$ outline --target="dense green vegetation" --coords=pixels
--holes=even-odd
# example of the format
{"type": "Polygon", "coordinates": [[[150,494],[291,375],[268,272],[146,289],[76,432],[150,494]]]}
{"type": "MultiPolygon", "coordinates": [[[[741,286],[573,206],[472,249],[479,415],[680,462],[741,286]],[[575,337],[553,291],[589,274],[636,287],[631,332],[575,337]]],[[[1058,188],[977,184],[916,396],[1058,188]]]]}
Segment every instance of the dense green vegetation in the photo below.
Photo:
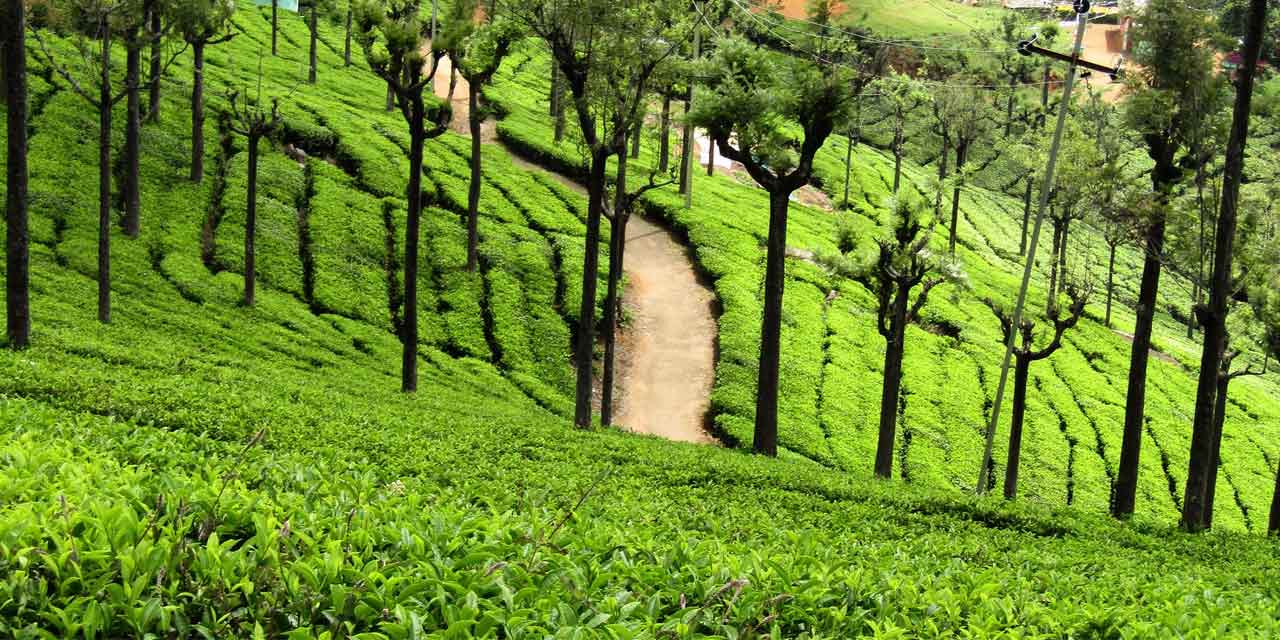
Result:
{"type": "MultiPolygon", "coordinates": [[[[359,58],[343,67],[341,25],[320,23],[319,83],[305,85],[308,29],[300,16],[282,15],[279,58],[270,57],[270,11],[244,0],[233,18],[237,38],[207,51],[208,94],[253,86],[261,59],[267,94],[287,94],[283,139],[310,154],[301,164],[271,144],[260,167],[257,262],[262,286],[255,307],[239,306],[247,165],[242,139],[228,138],[211,97],[205,181],[187,182],[189,60],[181,57],[165,83],[163,119],[143,130],[142,238],[114,237],[116,309],[111,326],[94,317],[96,198],[94,114],[32,58],[33,348],[0,352],[0,632],[13,637],[606,637],[1276,637],[1280,608],[1276,542],[1246,532],[1261,529],[1280,447],[1280,390],[1274,377],[1237,383],[1228,415],[1218,531],[1198,538],[1172,531],[1187,446],[1194,347],[1171,317],[1162,314],[1157,346],[1175,362],[1154,362],[1139,517],[1126,525],[1104,518],[1117,449],[1128,343],[1100,324],[1098,303],[1059,354],[1034,369],[1019,504],[971,497],[999,353],[999,328],[981,298],[1009,299],[1015,287],[1020,200],[977,186],[963,188],[959,253],[970,283],[937,291],[909,336],[897,482],[870,481],[883,342],[874,325],[874,301],[862,285],[832,275],[808,256],[865,245],[885,226],[893,157],[866,145],[856,148],[851,211],[793,204],[784,319],[779,461],[752,457],[737,449],[683,445],[606,430],[573,430],[571,343],[581,285],[585,200],[544,172],[517,168],[508,148],[553,169],[580,175],[583,151],[573,139],[556,146],[547,109],[549,56],[529,43],[509,57],[485,96],[501,111],[500,145],[486,145],[479,271],[465,272],[468,141],[452,133],[427,143],[420,307],[421,393],[397,394],[399,269],[407,166],[404,120],[382,109],[384,89],[359,58]]],[[[712,419],[726,444],[750,445],[768,198],[743,176],[696,174],[692,208],[670,188],[649,194],[645,214],[668,223],[688,239],[723,308],[712,419]]],[[[818,182],[829,199],[842,196],[844,137],[837,136],[819,155],[818,182]]],[[[931,200],[930,167],[907,162],[908,186],[931,200]]],[[[654,165],[657,145],[649,131],[635,172],[654,165]]],[[[1090,229],[1080,246],[1105,259],[1099,235],[1090,229]]],[[[1139,255],[1124,251],[1121,270],[1136,271],[1139,255]]],[[[56,52],[74,56],[66,40],[49,38],[56,52]]],[[[1045,264],[1031,296],[1044,300],[1045,264]]]]}

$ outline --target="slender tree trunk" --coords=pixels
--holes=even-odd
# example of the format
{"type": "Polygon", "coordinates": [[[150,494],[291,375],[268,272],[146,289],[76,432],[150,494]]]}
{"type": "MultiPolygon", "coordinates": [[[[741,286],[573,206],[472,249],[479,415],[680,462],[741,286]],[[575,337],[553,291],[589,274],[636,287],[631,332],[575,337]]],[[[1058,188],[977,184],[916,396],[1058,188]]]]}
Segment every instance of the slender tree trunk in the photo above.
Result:
{"type": "MultiPolygon", "coordinates": [[[[630,212],[625,210],[622,204],[617,204],[612,221],[610,243],[610,258],[603,326],[605,345],[603,368],[601,411],[601,420],[604,425],[613,425],[613,418],[616,339],[620,303],[619,296],[619,288],[624,269],[624,259],[626,240],[625,234],[630,212]]],[[[620,203],[624,200],[627,188],[627,167],[628,161],[626,154],[620,153],[618,157],[615,191],[615,203],[620,203]]]]}
{"type": "Polygon", "coordinates": [[[549,100],[549,115],[553,116],[557,116],[560,111],[561,103],[563,96],[560,87],[560,70],[558,65],[553,57],[550,67],[551,74],[549,100]]]}
{"type": "Polygon", "coordinates": [[[715,170],[716,144],[715,140],[708,135],[708,159],[706,171],[707,171],[707,176],[714,176],[715,170]]]}
{"type": "Polygon", "coordinates": [[[450,70],[450,81],[447,94],[447,101],[452,103],[456,90],[458,78],[458,73],[457,68],[451,65],[450,70]]]}
{"type": "Polygon", "coordinates": [[[889,479],[892,474],[893,452],[896,441],[896,427],[901,386],[902,366],[905,349],[905,333],[909,299],[909,288],[899,286],[893,304],[889,335],[886,339],[886,344],[878,438],[874,471],[876,476],[883,479],[889,479]]]}
{"type": "Polygon", "coordinates": [[[111,204],[111,141],[112,119],[111,62],[111,40],[108,19],[105,15],[101,18],[100,30],[102,34],[100,67],[101,71],[99,103],[100,128],[99,137],[99,209],[98,252],[98,318],[101,323],[110,323],[111,284],[110,262],[111,204]]]}
{"type": "Polygon", "coordinates": [[[1012,421],[1005,474],[1004,487],[1004,497],[1009,500],[1016,499],[1020,462],[1020,449],[1025,416],[1026,401],[1030,362],[1025,357],[1017,356],[1015,372],[1013,404],[1011,417],[1012,421]]]}
{"type": "Polygon", "coordinates": [[[1069,255],[1069,242],[1071,222],[1071,211],[1066,211],[1067,215],[1064,218],[1058,256],[1059,264],[1059,289],[1066,288],[1062,285],[1066,281],[1069,255]]]}
{"type": "Polygon", "coordinates": [[[349,6],[348,8],[345,19],[344,53],[343,51],[344,66],[351,67],[351,53],[352,33],[353,11],[349,6]]]}
{"type": "Polygon", "coordinates": [[[896,195],[900,187],[903,153],[904,135],[902,118],[900,117],[895,123],[895,127],[893,145],[894,158],[895,162],[894,167],[893,194],[896,195]]]}
{"type": "Polygon", "coordinates": [[[1226,322],[1233,290],[1233,255],[1237,224],[1238,195],[1243,172],[1244,150],[1247,142],[1256,62],[1259,58],[1267,10],[1267,0],[1251,0],[1244,46],[1244,58],[1239,74],[1231,131],[1226,151],[1221,206],[1215,235],[1214,262],[1208,302],[1198,315],[1204,330],[1204,338],[1191,443],[1186,489],[1183,502],[1182,527],[1193,532],[1206,527],[1208,477],[1212,474],[1215,405],[1219,377],[1227,340],[1226,322]]]}
{"type": "Polygon", "coordinates": [[[1041,110],[1037,118],[1036,128],[1041,130],[1044,128],[1049,104],[1049,85],[1051,69],[1050,63],[1046,61],[1043,71],[1041,103],[1041,110]]]}
{"type": "Polygon", "coordinates": [[[660,147],[659,172],[664,174],[669,170],[670,154],[671,103],[670,97],[664,95],[662,106],[660,147]]]}
{"type": "Polygon", "coordinates": [[[317,80],[317,59],[318,37],[318,8],[315,2],[313,2],[311,8],[309,19],[310,42],[309,53],[309,63],[308,84],[316,84],[317,80]]]}
{"type": "Polygon", "coordinates": [[[1065,223],[1061,221],[1055,221],[1052,242],[1052,251],[1050,257],[1050,277],[1047,295],[1047,307],[1054,307],[1058,292],[1059,266],[1060,265],[1059,256],[1062,244],[1062,234],[1065,223]]]}
{"type": "Polygon", "coordinates": [[[271,9],[271,52],[273,57],[278,55],[278,0],[272,0],[271,9]]]}
{"type": "Polygon", "coordinates": [[[260,136],[250,133],[248,140],[248,178],[246,218],[244,244],[244,288],[243,305],[248,306],[253,306],[255,302],[256,260],[255,250],[257,195],[257,183],[260,136]]]}
{"type": "Polygon", "coordinates": [[[125,168],[122,187],[125,210],[123,229],[125,234],[131,238],[137,238],[140,232],[140,155],[141,101],[140,88],[141,46],[138,41],[137,29],[132,29],[127,39],[126,64],[126,130],[124,154],[125,168]]]}
{"type": "Polygon", "coordinates": [[[1205,529],[1211,528],[1213,524],[1214,509],[1218,476],[1221,470],[1221,448],[1229,390],[1231,379],[1229,371],[1223,371],[1219,378],[1215,407],[1214,430],[1212,445],[1212,455],[1209,472],[1206,479],[1204,516],[1203,520],[1205,529]]]}
{"type": "Polygon", "coordinates": [[[941,205],[943,189],[943,185],[949,173],[949,153],[951,144],[949,133],[944,132],[942,136],[941,146],[938,164],[938,188],[935,200],[935,215],[940,218],[941,214],[941,205]]]}
{"type": "Polygon", "coordinates": [[[692,177],[692,163],[694,151],[693,130],[692,124],[688,120],[691,104],[690,100],[686,99],[684,106],[686,122],[683,129],[681,165],[679,175],[679,194],[685,194],[690,193],[692,177]]]}
{"type": "MultiPolygon", "coordinates": [[[[955,256],[958,238],[958,225],[959,207],[961,191],[961,187],[958,182],[953,190],[950,231],[949,240],[949,251],[952,256],[955,256]]],[[[962,142],[957,145],[956,154],[956,166],[955,170],[957,175],[961,174],[967,158],[968,143],[962,142]]]]}
{"type": "Polygon", "coordinates": [[[1034,178],[1032,173],[1027,174],[1023,202],[1024,206],[1023,211],[1021,230],[1021,242],[1019,256],[1026,256],[1028,251],[1029,237],[1029,227],[1034,178]]]}
{"type": "Polygon", "coordinates": [[[386,94],[385,109],[388,113],[395,109],[395,94],[393,89],[389,83],[386,94]]]}
{"type": "Polygon", "coordinates": [[[554,141],[557,145],[564,140],[566,128],[566,117],[567,103],[564,93],[564,81],[557,76],[557,80],[553,87],[553,93],[556,97],[554,101],[555,105],[553,124],[553,131],[554,141]]]}
{"type": "Polygon", "coordinates": [[[1016,74],[1011,74],[1009,87],[1010,91],[1007,102],[1006,111],[1006,120],[1004,134],[1004,138],[1007,139],[1011,138],[1014,116],[1014,111],[1017,87],[1017,78],[1016,74]]]}
{"type": "Polygon", "coordinates": [[[852,159],[855,143],[854,137],[851,133],[847,140],[845,163],[843,205],[846,209],[850,206],[851,176],[852,159]]]}
{"type": "Polygon", "coordinates": [[[633,134],[632,134],[630,158],[633,159],[639,159],[641,151],[643,123],[639,123],[635,125],[633,134]]]}
{"type": "Polygon", "coordinates": [[[29,269],[28,192],[27,89],[25,47],[25,10],[23,0],[7,0],[3,6],[4,26],[0,33],[3,48],[0,52],[0,69],[4,76],[3,83],[7,105],[6,224],[6,332],[9,348],[24,349],[30,345],[29,269]]]}
{"type": "Polygon", "coordinates": [[[473,272],[478,268],[478,212],[482,185],[481,122],[478,97],[479,91],[479,82],[471,82],[468,86],[469,117],[468,115],[471,141],[470,178],[467,225],[468,234],[467,255],[467,270],[473,272]]]}
{"type": "Polygon", "coordinates": [[[1278,470],[1273,491],[1273,497],[1269,514],[1268,533],[1271,536],[1275,536],[1280,535],[1280,470],[1278,470]]]}
{"type": "Polygon", "coordinates": [[[149,122],[156,123],[160,122],[161,104],[161,78],[163,71],[161,34],[163,29],[161,13],[157,7],[151,8],[149,34],[152,39],[150,50],[149,90],[148,113],[147,118],[149,122]]]}
{"type": "Polygon", "coordinates": [[[1157,214],[1148,227],[1145,241],[1146,249],[1139,295],[1135,310],[1136,320],[1131,356],[1122,443],[1112,513],[1116,518],[1126,518],[1133,514],[1136,498],[1142,434],[1145,422],[1146,377],[1163,255],[1166,222],[1162,214],[1157,214]]]}
{"type": "Polygon", "coordinates": [[[405,237],[403,314],[402,339],[402,391],[406,393],[416,392],[418,379],[417,362],[418,338],[418,305],[417,298],[420,225],[422,212],[422,191],[421,184],[425,130],[424,104],[420,90],[411,100],[410,111],[410,127],[409,172],[405,237]]]}
{"type": "Polygon", "coordinates": [[[599,248],[601,220],[603,215],[605,182],[608,156],[599,150],[593,150],[588,183],[588,211],[584,258],[582,295],[579,314],[577,343],[575,353],[577,369],[575,408],[575,424],[580,428],[589,428],[591,424],[591,407],[594,339],[595,301],[598,279],[599,248]]]}
{"type": "Polygon", "coordinates": [[[193,86],[191,102],[192,110],[192,153],[190,179],[194,182],[198,183],[202,182],[204,171],[204,101],[203,97],[204,83],[204,42],[199,40],[192,43],[193,51],[193,86]]]}
{"type": "Polygon", "coordinates": [[[1105,325],[1110,329],[1112,325],[1112,314],[1114,290],[1114,279],[1117,247],[1113,243],[1109,248],[1108,270],[1106,290],[1106,302],[1105,325]]]}
{"type": "Polygon", "coordinates": [[[785,262],[787,223],[790,194],[779,189],[770,193],[770,219],[767,250],[756,409],[753,443],[755,453],[776,457],[778,442],[778,422],[777,417],[780,365],[780,341],[785,274],[785,262]]]}

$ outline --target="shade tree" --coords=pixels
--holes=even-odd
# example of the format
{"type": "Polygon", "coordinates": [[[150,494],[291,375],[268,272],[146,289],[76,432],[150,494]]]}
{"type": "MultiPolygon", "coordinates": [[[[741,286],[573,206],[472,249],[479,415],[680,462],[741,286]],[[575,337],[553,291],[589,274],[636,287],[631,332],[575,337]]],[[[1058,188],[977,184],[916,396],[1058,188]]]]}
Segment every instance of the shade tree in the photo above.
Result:
{"type": "Polygon", "coordinates": [[[233,0],[188,0],[176,4],[172,7],[170,20],[176,32],[192,49],[191,142],[191,159],[189,176],[192,181],[198,183],[204,179],[205,140],[204,135],[205,112],[204,89],[205,50],[209,46],[227,42],[234,37],[231,21],[237,7],[233,0]]]}
{"type": "Polygon", "coordinates": [[[1125,121],[1140,138],[1153,164],[1150,174],[1153,203],[1140,226],[1143,267],[1135,313],[1136,319],[1129,369],[1123,434],[1112,515],[1123,518],[1132,515],[1136,499],[1142,435],[1145,428],[1146,383],[1159,286],[1164,264],[1168,208],[1175,187],[1182,182],[1188,168],[1181,163],[1190,140],[1206,118],[1216,111],[1221,95],[1221,81],[1213,71],[1215,64],[1210,47],[1205,46],[1213,38],[1212,27],[1197,10],[1181,0],[1151,0],[1139,17],[1135,31],[1134,69],[1128,75],[1125,121]]]}
{"type": "Polygon", "coordinates": [[[261,95],[250,101],[246,96],[242,105],[239,92],[233,92],[227,98],[229,114],[228,120],[230,131],[247,138],[247,190],[244,247],[244,282],[242,302],[244,306],[253,306],[255,302],[256,262],[255,244],[256,234],[257,182],[260,145],[263,138],[268,138],[278,130],[281,122],[277,99],[272,99],[269,108],[261,103],[261,95]]]}
{"type": "Polygon", "coordinates": [[[401,390],[405,392],[417,391],[418,315],[417,291],[421,217],[423,208],[422,176],[425,140],[443,135],[452,116],[449,105],[424,95],[432,85],[442,56],[434,53],[424,58],[432,25],[423,20],[418,0],[363,0],[356,7],[357,36],[371,70],[386,83],[409,129],[409,146],[407,152],[409,162],[402,307],[398,328],[402,344],[401,390]]]}
{"type": "Polygon", "coordinates": [[[26,70],[26,9],[24,0],[5,0],[0,9],[0,72],[6,106],[6,255],[6,340],[10,349],[23,349],[29,346],[31,326],[29,290],[28,169],[28,141],[27,134],[28,102],[26,70]]]}
{"type": "MultiPolygon", "coordinates": [[[[1070,303],[1065,309],[1060,304],[1052,303],[1046,307],[1045,317],[1050,325],[1047,335],[1051,336],[1045,346],[1039,348],[1035,347],[1036,340],[1044,336],[1036,334],[1036,321],[1025,316],[1016,330],[1017,334],[1013,352],[1014,364],[1014,390],[1010,417],[1011,423],[1003,489],[1005,499],[1016,499],[1021,456],[1021,444],[1024,426],[1030,369],[1033,363],[1049,358],[1062,347],[1064,334],[1079,323],[1089,299],[1090,288],[1072,283],[1065,287],[1070,303]]],[[[1009,343],[1015,329],[1011,313],[1004,307],[987,298],[986,303],[1000,322],[1003,344],[1009,343]]]]}

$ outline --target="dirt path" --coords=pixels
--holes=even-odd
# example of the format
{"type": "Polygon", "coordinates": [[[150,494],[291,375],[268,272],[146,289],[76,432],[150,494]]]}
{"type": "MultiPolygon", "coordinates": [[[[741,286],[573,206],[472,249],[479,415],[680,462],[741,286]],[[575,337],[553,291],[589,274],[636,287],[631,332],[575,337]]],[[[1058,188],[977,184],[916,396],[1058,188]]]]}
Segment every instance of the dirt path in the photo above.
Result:
{"type": "Polygon", "coordinates": [[[628,279],[624,302],[630,322],[620,338],[625,355],[619,389],[621,411],[617,422],[632,431],[688,442],[714,443],[703,427],[714,379],[714,344],[717,328],[713,312],[714,296],[698,279],[686,250],[670,232],[639,216],[633,216],[627,227],[626,271],[628,279]]]}
{"type": "MultiPolygon", "coordinates": [[[[616,423],[634,432],[655,435],[677,441],[711,444],[716,442],[703,428],[714,380],[716,327],[713,293],[699,281],[686,248],[669,231],[640,216],[633,216],[628,224],[625,272],[628,279],[623,302],[629,320],[619,335],[617,396],[619,409],[616,423]]],[[[528,170],[545,172],[585,197],[585,188],[566,177],[541,168],[511,153],[515,165],[528,170]]]]}

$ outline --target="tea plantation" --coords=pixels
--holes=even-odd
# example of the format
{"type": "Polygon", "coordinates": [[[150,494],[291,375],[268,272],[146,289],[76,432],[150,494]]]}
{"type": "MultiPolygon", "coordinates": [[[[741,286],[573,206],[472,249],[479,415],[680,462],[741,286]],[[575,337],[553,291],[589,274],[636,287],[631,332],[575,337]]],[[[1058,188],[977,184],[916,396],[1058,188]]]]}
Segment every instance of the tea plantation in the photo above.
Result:
{"type": "MultiPolygon", "coordinates": [[[[568,175],[581,172],[581,150],[572,138],[556,146],[545,104],[550,73],[541,47],[517,46],[485,96],[501,113],[498,144],[486,145],[479,271],[464,271],[468,141],[452,132],[427,143],[420,303],[420,392],[400,394],[397,337],[408,137],[401,114],[382,110],[385,89],[358,53],[343,67],[341,25],[320,24],[319,84],[305,84],[308,28],[295,14],[281,20],[280,57],[270,57],[269,11],[242,0],[234,17],[235,39],[208,49],[207,171],[202,184],[188,182],[190,60],[182,55],[165,81],[160,123],[143,128],[142,236],[113,236],[114,310],[110,326],[95,321],[96,114],[34,55],[31,118],[33,348],[0,355],[0,636],[16,638],[951,638],[1272,638],[1280,635],[1280,546],[1260,534],[1280,451],[1280,389],[1275,378],[1239,381],[1231,390],[1215,531],[1194,537],[1173,529],[1187,455],[1195,347],[1163,316],[1157,346],[1176,363],[1155,360],[1138,518],[1122,525],[1105,516],[1119,445],[1128,343],[1099,322],[1097,304],[1060,354],[1033,370],[1021,501],[972,498],[999,355],[999,327],[981,298],[1008,299],[1014,290],[1020,201],[976,187],[965,188],[960,251],[970,283],[936,295],[909,334],[899,471],[890,483],[870,479],[883,350],[868,292],[803,257],[869,243],[882,225],[893,159],[865,146],[855,150],[854,208],[845,214],[793,203],[784,323],[780,459],[761,459],[735,446],[750,444],[768,198],[740,177],[697,174],[691,209],[673,189],[651,192],[644,208],[688,240],[722,307],[711,420],[725,447],[686,445],[604,429],[573,430],[571,344],[581,283],[585,201],[546,172],[519,168],[511,152],[568,175]],[[282,141],[307,151],[301,164],[271,144],[259,170],[257,305],[240,306],[247,156],[218,116],[222,91],[256,86],[260,59],[267,93],[285,95],[282,141]]],[[[835,138],[820,156],[821,188],[842,195],[844,140],[835,138]]],[[[908,165],[911,188],[927,189],[929,169],[908,165]]],[[[637,170],[654,165],[656,144],[650,131],[637,170]]],[[[53,52],[76,56],[69,42],[46,36],[53,52]]],[[[1140,256],[1129,251],[1121,268],[1136,270],[1140,256]]],[[[1122,304],[1116,327],[1133,323],[1122,304]]]]}

